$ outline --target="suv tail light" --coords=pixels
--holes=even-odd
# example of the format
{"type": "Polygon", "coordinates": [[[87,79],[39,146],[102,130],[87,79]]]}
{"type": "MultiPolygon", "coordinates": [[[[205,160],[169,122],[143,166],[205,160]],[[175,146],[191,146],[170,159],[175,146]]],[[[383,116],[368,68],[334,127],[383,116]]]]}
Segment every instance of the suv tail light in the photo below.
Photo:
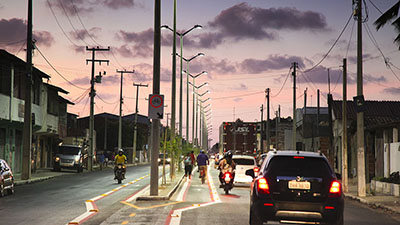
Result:
{"type": "Polygon", "coordinates": [[[263,177],[257,180],[257,189],[259,193],[269,194],[270,193],[269,186],[267,180],[263,177]]]}
{"type": "Polygon", "coordinates": [[[329,191],[330,195],[336,196],[340,196],[341,194],[341,186],[340,182],[336,181],[333,181],[331,184],[330,189],[329,191]]]}

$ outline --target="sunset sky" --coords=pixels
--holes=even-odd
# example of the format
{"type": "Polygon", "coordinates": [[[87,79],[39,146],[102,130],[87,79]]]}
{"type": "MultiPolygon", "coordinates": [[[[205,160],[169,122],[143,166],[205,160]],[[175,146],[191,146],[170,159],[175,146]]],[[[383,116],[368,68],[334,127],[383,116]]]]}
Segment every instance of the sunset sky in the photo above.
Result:
{"type": "MultiPolygon", "coordinates": [[[[356,94],[356,24],[352,17],[342,36],[325,60],[312,71],[303,73],[318,63],[331,47],[352,15],[352,0],[213,0],[177,0],[177,31],[186,31],[198,23],[204,28],[193,30],[184,37],[183,56],[188,59],[201,51],[206,56],[197,58],[190,63],[190,73],[197,74],[204,70],[209,73],[196,79],[196,86],[208,81],[209,87],[202,87],[200,93],[208,89],[212,92],[204,96],[212,99],[212,144],[218,142],[218,128],[221,123],[239,118],[249,122],[260,121],[260,105],[265,103],[264,89],[271,88],[271,118],[280,105],[283,118],[292,115],[292,76],[285,81],[292,63],[296,61],[299,65],[297,84],[297,107],[302,109],[304,100],[301,96],[308,87],[307,106],[316,106],[317,88],[321,90],[321,105],[326,106],[326,95],[328,91],[328,68],[330,68],[331,91],[335,99],[342,99],[341,73],[342,58],[348,57],[348,98],[352,99],[356,94]]],[[[84,116],[89,114],[88,94],[91,66],[85,63],[92,55],[84,48],[98,46],[111,48],[111,52],[98,53],[96,59],[110,59],[110,65],[96,65],[96,74],[101,71],[108,72],[101,84],[96,84],[97,93],[95,113],[105,112],[118,114],[120,76],[115,70],[136,70],[135,74],[124,74],[124,115],[134,113],[136,92],[132,82],[149,84],[148,88],[140,88],[139,114],[147,115],[148,105],[146,99],[152,90],[152,80],[154,8],[154,0],[33,0],[33,29],[39,50],[68,82],[49,66],[38,51],[34,51],[33,64],[51,76],[50,83],[61,87],[70,92],[66,97],[77,104],[68,107],[69,112],[84,116]]],[[[366,0],[368,19],[363,25],[364,95],[367,100],[400,100],[400,56],[398,48],[393,42],[396,35],[395,28],[389,24],[377,32],[373,23],[382,14],[377,10],[386,11],[398,0],[366,0]],[[375,40],[390,66],[385,65],[383,57],[371,39],[375,40]]],[[[26,35],[27,1],[19,0],[0,0],[0,47],[25,60],[27,55],[24,51],[26,35]]],[[[162,29],[161,80],[161,93],[165,95],[166,113],[171,111],[172,32],[162,29]]],[[[172,27],[173,0],[163,0],[162,5],[162,24],[172,27]]],[[[186,93],[184,97],[184,113],[183,134],[186,134],[186,93]]],[[[177,57],[177,77],[179,78],[179,61],[177,57]]],[[[177,83],[177,95],[179,99],[179,79],[177,83]]],[[[190,101],[190,115],[193,106],[190,101]]],[[[179,112],[179,103],[175,112],[179,112]]],[[[166,125],[166,116],[162,122],[166,125]]]]}

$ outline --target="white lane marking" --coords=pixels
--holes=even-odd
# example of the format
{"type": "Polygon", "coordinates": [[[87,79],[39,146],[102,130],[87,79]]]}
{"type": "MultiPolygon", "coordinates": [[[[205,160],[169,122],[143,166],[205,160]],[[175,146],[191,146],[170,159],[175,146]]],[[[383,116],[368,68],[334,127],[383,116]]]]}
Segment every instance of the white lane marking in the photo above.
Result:
{"type": "Polygon", "coordinates": [[[86,212],[75,218],[69,222],[68,221],[67,225],[76,224],[80,224],[87,219],[95,214],[99,211],[96,206],[95,201],[97,201],[107,196],[128,186],[129,185],[133,184],[149,176],[150,175],[146,175],[132,181],[127,184],[122,185],[112,190],[98,196],[92,198],[92,199],[85,201],[86,208],[86,212]]]}

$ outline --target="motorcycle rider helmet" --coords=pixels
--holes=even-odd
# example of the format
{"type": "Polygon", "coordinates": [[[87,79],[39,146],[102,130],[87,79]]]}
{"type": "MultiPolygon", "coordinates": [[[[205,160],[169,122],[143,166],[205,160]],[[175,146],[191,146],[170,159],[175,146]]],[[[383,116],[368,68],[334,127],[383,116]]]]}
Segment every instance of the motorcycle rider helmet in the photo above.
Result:
{"type": "Polygon", "coordinates": [[[230,158],[231,160],[233,155],[232,152],[230,150],[227,152],[226,153],[225,158],[230,160],[230,158]]]}
{"type": "Polygon", "coordinates": [[[201,151],[199,152],[204,154],[205,153],[204,150],[199,150],[201,151]]]}
{"type": "Polygon", "coordinates": [[[118,154],[122,155],[124,153],[123,149],[119,149],[118,152],[118,154]]]}

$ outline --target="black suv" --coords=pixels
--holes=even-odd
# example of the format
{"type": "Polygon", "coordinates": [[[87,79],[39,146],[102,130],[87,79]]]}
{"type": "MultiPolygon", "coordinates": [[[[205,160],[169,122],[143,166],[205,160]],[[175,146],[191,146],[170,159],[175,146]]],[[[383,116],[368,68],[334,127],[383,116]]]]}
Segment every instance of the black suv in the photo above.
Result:
{"type": "MultiPolygon", "coordinates": [[[[267,155],[261,167],[259,176],[254,179],[251,186],[250,207],[250,225],[260,225],[268,221],[277,221],[291,223],[302,223],[307,222],[319,224],[326,224],[343,225],[343,219],[344,200],[341,183],[337,179],[325,156],[321,153],[296,151],[271,151],[267,155]]],[[[254,170],[247,170],[245,174],[254,177],[254,170]]]]}

